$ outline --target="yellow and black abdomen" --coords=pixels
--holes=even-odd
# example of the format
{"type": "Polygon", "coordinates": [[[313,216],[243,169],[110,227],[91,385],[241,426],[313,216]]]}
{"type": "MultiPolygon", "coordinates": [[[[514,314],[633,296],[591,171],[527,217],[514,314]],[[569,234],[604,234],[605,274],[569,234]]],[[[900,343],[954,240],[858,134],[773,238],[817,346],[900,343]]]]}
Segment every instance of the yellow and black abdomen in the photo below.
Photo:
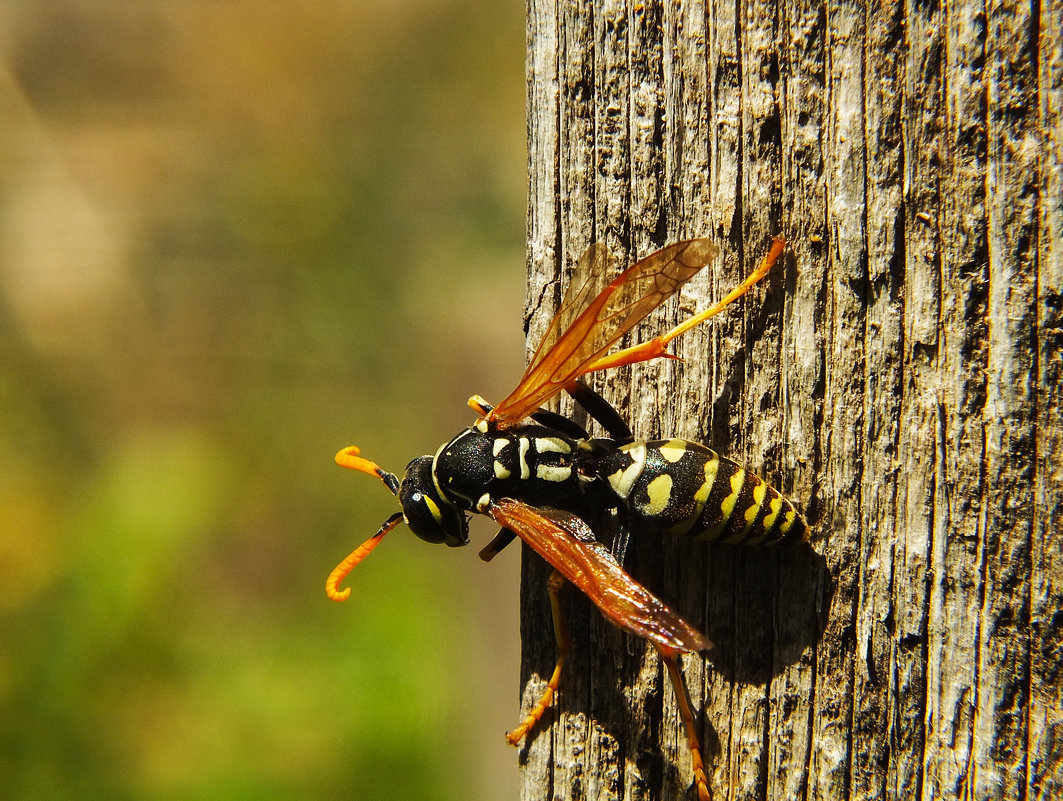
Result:
{"type": "Polygon", "coordinates": [[[808,539],[807,525],[793,504],[755,475],[736,463],[699,444],[676,439],[651,441],[636,441],[621,447],[602,460],[602,476],[626,504],[637,521],[642,520],[663,531],[730,543],[776,545],[802,542],[808,539]]]}

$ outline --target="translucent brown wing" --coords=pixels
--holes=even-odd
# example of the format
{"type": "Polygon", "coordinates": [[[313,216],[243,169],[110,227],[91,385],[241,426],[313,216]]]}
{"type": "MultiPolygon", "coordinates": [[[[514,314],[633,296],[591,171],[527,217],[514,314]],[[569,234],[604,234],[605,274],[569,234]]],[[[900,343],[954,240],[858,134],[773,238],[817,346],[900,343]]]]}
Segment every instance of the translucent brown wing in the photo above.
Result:
{"type": "Polygon", "coordinates": [[[591,245],[580,259],[575,274],[580,277],[571,284],[559,310],[516,389],[491,412],[490,417],[500,428],[516,425],[583,372],[647,315],[659,306],[716,256],[718,250],[708,239],[694,239],[673,244],[646,257],[607,283],[612,262],[605,245],[591,245]]]}
{"type": "Polygon", "coordinates": [[[621,628],[657,643],[683,652],[697,652],[712,647],[707,638],[683,620],[661,601],[627,574],[605,546],[598,542],[585,522],[573,514],[550,508],[534,508],[513,499],[501,499],[490,506],[489,513],[498,524],[514,532],[568,580],[588,596],[611,621],[621,628]]]}

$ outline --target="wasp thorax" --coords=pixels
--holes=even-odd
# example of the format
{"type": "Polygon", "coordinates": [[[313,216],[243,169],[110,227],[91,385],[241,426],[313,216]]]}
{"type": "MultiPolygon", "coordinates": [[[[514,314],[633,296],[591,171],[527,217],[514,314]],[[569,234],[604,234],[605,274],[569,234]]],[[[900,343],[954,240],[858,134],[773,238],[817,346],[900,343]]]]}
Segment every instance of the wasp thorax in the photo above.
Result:
{"type": "Polygon", "coordinates": [[[492,485],[497,477],[494,466],[495,462],[496,442],[505,444],[506,440],[469,428],[462,432],[443,447],[435,457],[435,477],[442,491],[461,505],[468,504],[467,508],[474,508],[477,501],[484,493],[492,491],[492,485]]]}
{"type": "Polygon", "coordinates": [[[466,515],[438,495],[432,477],[432,456],[422,456],[411,461],[407,467],[398,491],[398,497],[407,526],[420,538],[434,544],[445,543],[451,547],[468,544],[468,521],[466,515]]]}

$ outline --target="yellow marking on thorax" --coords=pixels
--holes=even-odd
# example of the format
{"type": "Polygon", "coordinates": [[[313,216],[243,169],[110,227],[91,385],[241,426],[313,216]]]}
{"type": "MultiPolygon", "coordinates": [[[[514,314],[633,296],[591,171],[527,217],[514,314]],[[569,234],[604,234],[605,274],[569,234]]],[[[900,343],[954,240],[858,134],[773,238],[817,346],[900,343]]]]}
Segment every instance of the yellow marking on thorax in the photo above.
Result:
{"type": "Polygon", "coordinates": [[[518,457],[521,473],[520,478],[525,481],[530,477],[531,473],[527,460],[527,455],[530,448],[530,442],[528,438],[521,436],[518,440],[518,457]]]}
{"type": "Polygon", "coordinates": [[[447,497],[443,491],[437,476],[437,463],[440,455],[448,443],[443,443],[437,450],[433,456],[432,464],[430,472],[432,482],[437,492],[440,497],[447,497]]]}
{"type": "MultiPolygon", "coordinates": [[[[513,472],[505,467],[501,461],[496,458],[493,463],[493,468],[496,479],[503,480],[510,478],[513,472]]],[[[498,457],[503,450],[508,446],[509,440],[500,437],[495,439],[492,444],[492,452],[494,457],[498,457]]]]}
{"type": "Polygon", "coordinates": [[[540,479],[553,482],[563,482],[568,480],[571,476],[571,466],[536,465],[536,476],[540,479]]]}
{"type": "Polygon", "coordinates": [[[539,453],[555,452],[565,454],[571,453],[571,448],[569,444],[560,438],[552,437],[540,437],[535,439],[535,447],[539,453]]]}

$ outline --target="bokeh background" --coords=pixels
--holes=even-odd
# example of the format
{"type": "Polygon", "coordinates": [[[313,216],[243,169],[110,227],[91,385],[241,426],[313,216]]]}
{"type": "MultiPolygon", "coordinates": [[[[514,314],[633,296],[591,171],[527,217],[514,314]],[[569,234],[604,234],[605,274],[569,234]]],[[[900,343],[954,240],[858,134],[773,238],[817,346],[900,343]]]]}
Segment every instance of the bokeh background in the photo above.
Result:
{"type": "Polygon", "coordinates": [[[381,484],[333,465],[333,453],[351,443],[394,472],[471,422],[468,394],[500,398],[521,373],[525,185],[523,5],[492,0],[157,0],[5,0],[0,3],[0,799],[488,799],[517,797],[517,758],[501,736],[518,718],[518,548],[484,566],[474,552],[494,531],[481,524],[468,550],[428,546],[399,528],[351,577],[352,599],[342,606],[327,601],[322,586],[328,571],[395,509],[381,484]]]}

